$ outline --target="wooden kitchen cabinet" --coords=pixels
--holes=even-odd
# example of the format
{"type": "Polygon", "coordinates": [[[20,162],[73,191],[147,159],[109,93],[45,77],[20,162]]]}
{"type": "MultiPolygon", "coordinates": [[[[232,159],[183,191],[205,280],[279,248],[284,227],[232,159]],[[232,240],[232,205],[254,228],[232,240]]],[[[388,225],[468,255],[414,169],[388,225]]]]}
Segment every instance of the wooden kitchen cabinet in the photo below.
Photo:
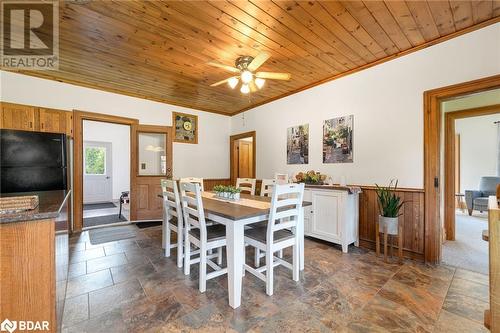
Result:
{"type": "Polygon", "coordinates": [[[0,105],[1,105],[0,128],[31,131],[34,131],[36,127],[35,122],[35,107],[10,103],[1,102],[0,105]]]}
{"type": "Polygon", "coordinates": [[[67,134],[67,121],[66,112],[61,110],[52,109],[46,108],[38,108],[39,114],[40,132],[61,133],[67,134]]]}
{"type": "Polygon", "coordinates": [[[55,133],[62,133],[72,137],[73,133],[73,112],[61,110],[40,107],[25,105],[1,102],[1,107],[0,128],[5,129],[9,129],[44,132],[55,133]]]}

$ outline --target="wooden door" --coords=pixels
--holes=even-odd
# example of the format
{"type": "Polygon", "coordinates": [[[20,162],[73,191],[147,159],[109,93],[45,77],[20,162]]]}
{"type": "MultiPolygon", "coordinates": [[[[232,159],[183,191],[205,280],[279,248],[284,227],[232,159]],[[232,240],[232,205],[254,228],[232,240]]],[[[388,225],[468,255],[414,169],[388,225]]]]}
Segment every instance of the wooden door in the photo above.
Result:
{"type": "Polygon", "coordinates": [[[9,129],[21,130],[32,131],[36,130],[35,126],[35,108],[30,106],[8,103],[2,102],[1,105],[0,128],[9,129]]]}
{"type": "Polygon", "coordinates": [[[167,178],[172,178],[172,134],[171,127],[161,126],[140,125],[135,128],[136,143],[133,154],[136,160],[136,172],[134,179],[136,194],[130,200],[136,200],[135,204],[131,205],[131,209],[135,210],[135,215],[137,220],[157,220],[162,218],[162,200],[158,195],[162,193],[161,189],[160,180],[167,178]]]}
{"type": "Polygon", "coordinates": [[[41,132],[60,133],[67,134],[66,129],[67,131],[66,124],[67,121],[66,116],[66,112],[61,110],[52,109],[44,108],[39,108],[39,112],[40,130],[41,132]]]}
{"type": "Polygon", "coordinates": [[[238,178],[253,178],[253,160],[252,162],[253,154],[253,143],[248,141],[240,140],[238,142],[238,178]]]}

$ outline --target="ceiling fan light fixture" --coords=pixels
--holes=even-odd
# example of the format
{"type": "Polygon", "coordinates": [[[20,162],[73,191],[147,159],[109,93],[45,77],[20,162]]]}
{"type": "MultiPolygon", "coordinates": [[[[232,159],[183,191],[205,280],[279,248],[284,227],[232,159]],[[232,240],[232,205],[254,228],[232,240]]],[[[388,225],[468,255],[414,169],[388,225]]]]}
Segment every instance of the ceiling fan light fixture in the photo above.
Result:
{"type": "Polygon", "coordinates": [[[228,84],[231,89],[234,89],[237,85],[239,81],[240,80],[236,77],[233,77],[228,80],[228,84]]]}
{"type": "Polygon", "coordinates": [[[242,84],[241,89],[240,87],[240,92],[244,94],[248,94],[250,91],[249,85],[247,84],[242,84]]]}
{"type": "Polygon", "coordinates": [[[265,79],[260,78],[256,78],[255,81],[256,86],[260,89],[264,86],[265,83],[265,79]]]}
{"type": "Polygon", "coordinates": [[[253,78],[253,74],[249,71],[247,70],[245,70],[241,72],[241,79],[243,83],[247,84],[251,82],[253,78]]]}

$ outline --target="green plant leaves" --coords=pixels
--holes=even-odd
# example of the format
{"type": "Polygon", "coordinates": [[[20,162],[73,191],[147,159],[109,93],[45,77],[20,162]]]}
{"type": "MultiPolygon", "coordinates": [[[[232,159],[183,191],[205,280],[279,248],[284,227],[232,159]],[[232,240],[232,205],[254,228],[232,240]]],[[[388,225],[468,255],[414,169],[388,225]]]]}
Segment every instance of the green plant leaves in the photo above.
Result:
{"type": "Polygon", "coordinates": [[[405,202],[398,196],[395,193],[397,189],[398,181],[391,180],[389,185],[386,187],[380,186],[377,184],[375,184],[376,188],[376,192],[378,199],[379,210],[381,215],[385,217],[397,217],[402,214],[399,213],[401,209],[405,202]]]}

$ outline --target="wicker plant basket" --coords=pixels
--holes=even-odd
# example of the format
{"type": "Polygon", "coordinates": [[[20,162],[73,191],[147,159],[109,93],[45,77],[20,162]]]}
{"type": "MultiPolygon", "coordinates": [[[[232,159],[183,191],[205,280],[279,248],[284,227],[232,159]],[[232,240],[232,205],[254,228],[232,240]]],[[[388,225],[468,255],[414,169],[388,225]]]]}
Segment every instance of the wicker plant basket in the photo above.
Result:
{"type": "Polygon", "coordinates": [[[19,211],[23,211],[35,209],[39,205],[39,201],[38,196],[35,195],[31,196],[9,197],[4,197],[0,198],[0,213],[4,214],[6,213],[10,213],[19,211]]]}

